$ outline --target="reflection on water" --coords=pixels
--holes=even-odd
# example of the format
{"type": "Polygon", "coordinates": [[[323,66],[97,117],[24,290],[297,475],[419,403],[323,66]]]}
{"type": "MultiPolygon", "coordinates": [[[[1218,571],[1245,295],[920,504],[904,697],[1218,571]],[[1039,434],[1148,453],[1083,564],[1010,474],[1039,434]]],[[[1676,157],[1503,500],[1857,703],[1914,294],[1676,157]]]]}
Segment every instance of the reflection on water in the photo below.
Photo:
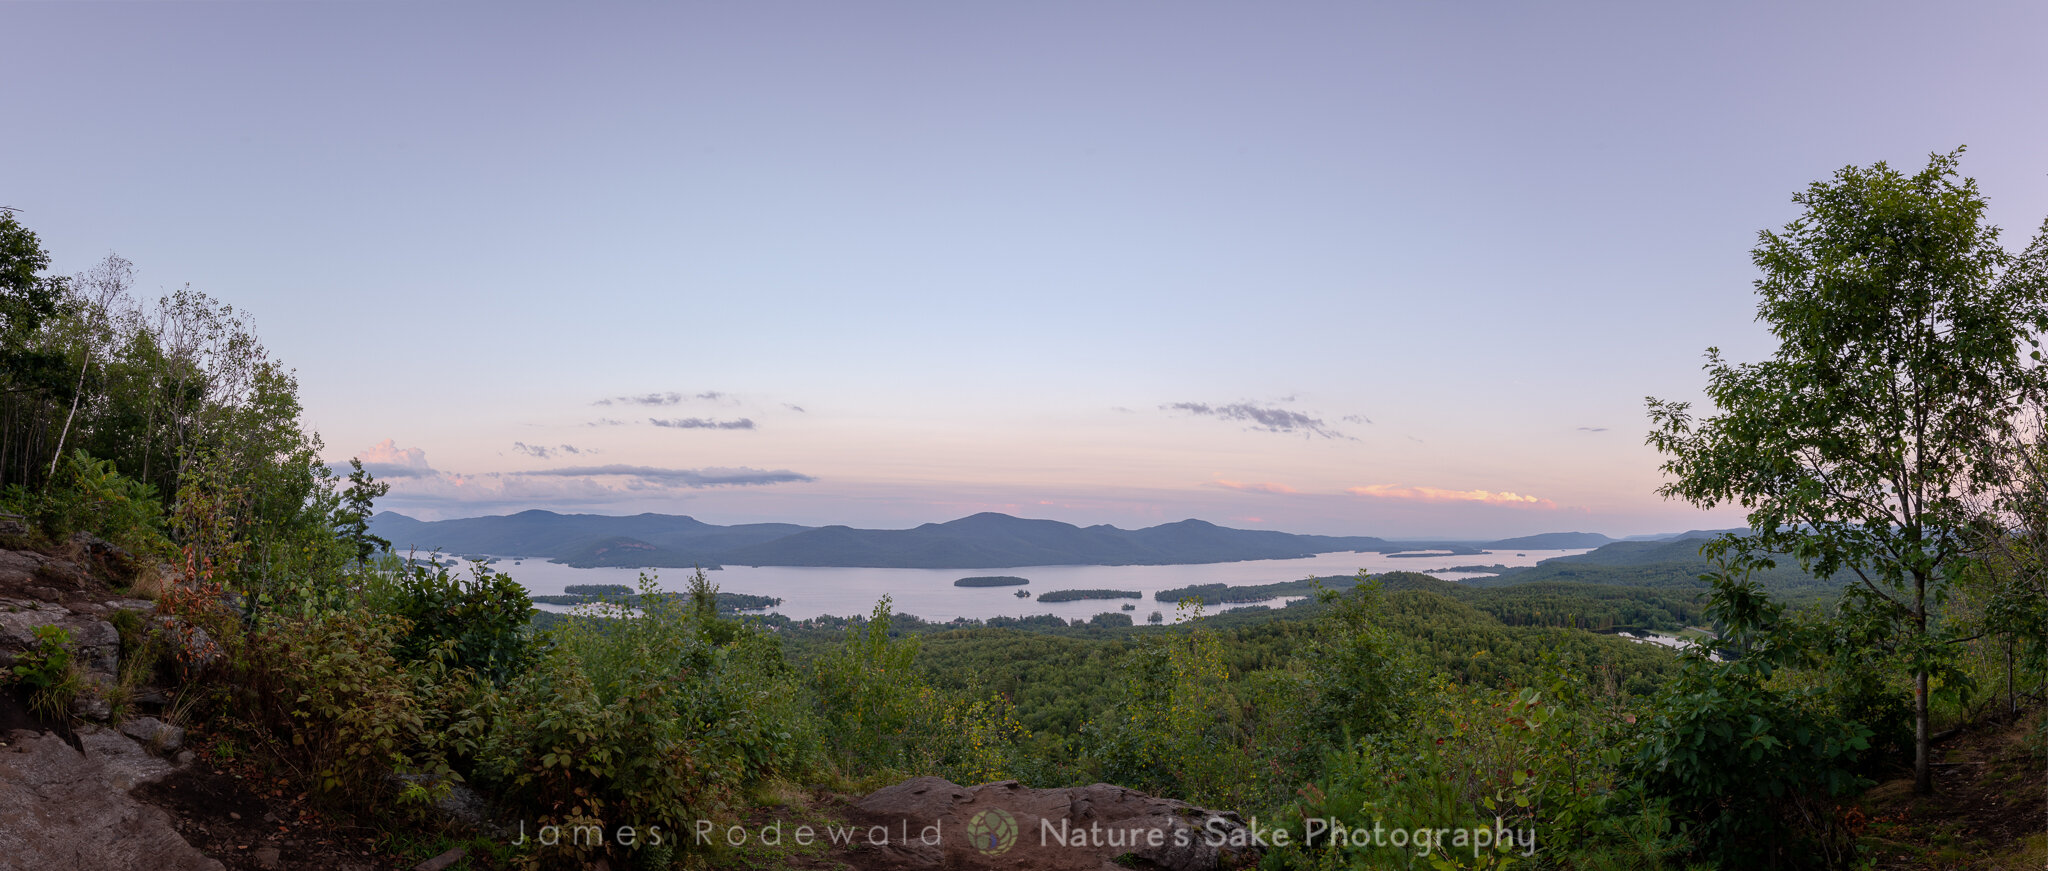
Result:
{"type": "MultiPolygon", "coordinates": [[[[1495,551],[1484,554],[1406,558],[1377,553],[1333,553],[1304,558],[1176,566],[1047,566],[989,569],[900,569],[791,567],[731,567],[706,574],[723,591],[780,597],[785,602],[772,610],[798,620],[824,615],[847,616],[867,614],[883,594],[893,596],[893,610],[941,622],[959,617],[1030,616],[1050,614],[1070,620],[1086,619],[1103,612],[1118,612],[1122,603],[1133,602],[1139,607],[1128,614],[1140,625],[1156,610],[1172,621],[1176,603],[1155,601],[1154,592],[1197,584],[1265,584],[1317,576],[1348,575],[1358,572],[1421,571],[1452,581],[1476,576],[1468,573],[1433,571],[1454,566],[1493,565],[1524,566],[1557,556],[1584,553],[1586,549],[1495,551]],[[1063,589],[1110,589],[1140,591],[1143,600],[1113,599],[1039,603],[1035,595],[1063,589]],[[1027,587],[953,587],[955,579],[980,575],[1013,575],[1030,579],[1027,587]],[[1033,600],[1014,597],[1018,588],[1032,592],[1033,600]]],[[[680,592],[691,572],[687,569],[640,570],[609,568],[576,568],[532,559],[516,566],[501,558],[493,565],[536,594],[561,594],[569,584],[635,584],[641,570],[658,576],[661,589],[680,592]]],[[[1278,607],[1288,600],[1277,599],[1263,604],[1278,607]]]]}

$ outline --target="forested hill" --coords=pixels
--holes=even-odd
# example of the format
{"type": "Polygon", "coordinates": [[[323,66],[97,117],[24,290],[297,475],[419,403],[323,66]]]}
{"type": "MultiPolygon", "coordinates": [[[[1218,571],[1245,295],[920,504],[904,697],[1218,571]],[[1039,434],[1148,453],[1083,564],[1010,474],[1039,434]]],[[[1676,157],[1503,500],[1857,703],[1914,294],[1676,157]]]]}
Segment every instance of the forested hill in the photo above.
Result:
{"type": "MultiPolygon", "coordinates": [[[[1655,588],[1705,589],[1699,576],[1715,569],[1713,562],[1700,552],[1710,537],[1690,533],[1669,541],[1616,541],[1586,553],[1543,560],[1535,566],[1511,568],[1495,576],[1470,579],[1462,583],[1472,586],[1500,586],[1547,582],[1563,582],[1655,588]]],[[[1845,579],[1821,579],[1802,571],[1790,557],[1780,557],[1775,568],[1756,571],[1752,577],[1775,596],[1795,603],[1832,597],[1845,579]]]]}
{"type": "Polygon", "coordinates": [[[371,529],[400,550],[542,558],[579,566],[679,567],[724,565],[831,566],[899,568],[978,568],[1074,564],[1112,565],[1187,564],[1286,558],[1341,551],[1397,551],[1406,546],[1370,536],[1327,536],[1226,528],[1195,519],[1134,530],[1105,525],[1085,526],[987,513],[901,530],[858,529],[842,526],[816,528],[785,524],[711,525],[686,516],[644,514],[627,517],[565,515],[535,509],[512,515],[427,522],[387,511],[372,518],[371,529]]]}
{"type": "Polygon", "coordinates": [[[1616,540],[1603,534],[1582,532],[1541,533],[1540,534],[1496,541],[1487,546],[1493,549],[1529,549],[1534,550],[1588,548],[1598,548],[1616,540]]]}
{"type": "Polygon", "coordinates": [[[706,524],[687,516],[646,513],[632,516],[568,515],[542,510],[530,510],[507,516],[491,516],[426,522],[393,512],[379,512],[370,521],[372,532],[392,542],[400,554],[410,550],[554,559],[571,565],[673,567],[719,564],[718,555],[728,550],[776,540],[811,529],[800,525],[771,523],[722,526],[706,524]]]}

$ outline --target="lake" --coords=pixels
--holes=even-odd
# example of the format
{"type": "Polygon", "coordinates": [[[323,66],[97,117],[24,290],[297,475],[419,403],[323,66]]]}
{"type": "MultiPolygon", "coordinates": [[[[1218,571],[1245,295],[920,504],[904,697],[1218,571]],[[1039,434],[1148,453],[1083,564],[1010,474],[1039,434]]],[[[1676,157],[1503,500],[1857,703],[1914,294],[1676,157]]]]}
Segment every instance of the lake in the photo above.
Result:
{"type": "MultiPolygon", "coordinates": [[[[1198,584],[1265,584],[1317,576],[1348,575],[1357,572],[1417,571],[1454,581],[1479,575],[1439,571],[1453,566],[1490,565],[1526,566],[1553,557],[1585,553],[1586,549],[1493,551],[1477,555],[1392,556],[1379,553],[1329,553],[1304,558],[1170,566],[1045,566],[987,569],[914,569],[733,566],[706,574],[722,591],[781,597],[784,604],[769,610],[798,620],[825,615],[850,616],[867,614],[883,594],[893,596],[893,610],[941,623],[958,617],[981,619],[1051,614],[1069,620],[1086,619],[1103,612],[1118,612],[1124,602],[1138,606],[1130,615],[1141,625],[1154,610],[1173,620],[1176,603],[1154,601],[1156,591],[1198,584]],[[1018,589],[1037,594],[1066,589],[1115,589],[1141,592],[1143,599],[1110,599],[1049,603],[1014,597],[1018,589]],[[959,577],[1010,575],[1029,579],[1027,586],[964,588],[952,585],[959,577]]],[[[639,573],[656,574],[663,590],[682,591],[691,572],[686,569],[577,568],[530,558],[515,566],[513,559],[500,557],[493,566],[535,594],[560,594],[570,584],[636,584],[639,573]]],[[[1276,608],[1289,600],[1263,602],[1276,608]]]]}

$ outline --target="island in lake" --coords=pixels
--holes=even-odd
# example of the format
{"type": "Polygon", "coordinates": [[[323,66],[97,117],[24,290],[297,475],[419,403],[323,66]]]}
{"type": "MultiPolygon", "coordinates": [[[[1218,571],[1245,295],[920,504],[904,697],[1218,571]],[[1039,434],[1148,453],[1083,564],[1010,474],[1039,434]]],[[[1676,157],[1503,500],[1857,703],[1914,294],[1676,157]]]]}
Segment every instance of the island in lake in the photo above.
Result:
{"type": "Polygon", "coordinates": [[[1080,589],[1076,590],[1061,590],[1045,593],[1038,596],[1038,602],[1049,603],[1097,599],[1142,598],[1142,593],[1135,591],[1100,589],[1080,589]]]}
{"type": "Polygon", "coordinates": [[[1029,583],[1028,579],[1014,576],[977,576],[960,578],[953,583],[957,587],[993,587],[1025,585],[1029,583]]]}

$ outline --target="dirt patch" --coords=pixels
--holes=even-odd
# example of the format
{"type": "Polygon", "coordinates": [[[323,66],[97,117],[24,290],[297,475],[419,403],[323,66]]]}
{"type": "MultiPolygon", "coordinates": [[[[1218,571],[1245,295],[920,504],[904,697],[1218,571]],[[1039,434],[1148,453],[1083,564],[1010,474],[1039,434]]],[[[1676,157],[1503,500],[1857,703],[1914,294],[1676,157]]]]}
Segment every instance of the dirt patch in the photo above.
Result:
{"type": "Polygon", "coordinates": [[[1910,779],[1891,780],[1865,793],[1851,813],[1852,826],[1861,827],[1864,854],[1879,869],[2000,868],[1993,857],[2008,855],[2048,829],[2048,762],[2040,739],[2044,710],[2038,707],[2017,719],[1973,728],[1935,747],[1935,795],[1914,796],[1910,779]]]}
{"type": "MultiPolygon", "coordinates": [[[[192,845],[232,869],[258,871],[277,869],[382,869],[412,865],[378,848],[377,831],[317,811],[304,793],[292,792],[289,780],[264,773],[246,760],[221,758],[210,751],[182,771],[135,791],[135,797],[170,812],[181,835],[192,845]]],[[[209,747],[203,735],[194,735],[195,746],[209,747]]]]}
{"type": "Polygon", "coordinates": [[[24,730],[32,732],[56,732],[68,742],[77,747],[77,739],[65,720],[45,718],[34,711],[29,704],[30,688],[19,684],[0,685],[0,740],[14,730],[24,730]]]}

